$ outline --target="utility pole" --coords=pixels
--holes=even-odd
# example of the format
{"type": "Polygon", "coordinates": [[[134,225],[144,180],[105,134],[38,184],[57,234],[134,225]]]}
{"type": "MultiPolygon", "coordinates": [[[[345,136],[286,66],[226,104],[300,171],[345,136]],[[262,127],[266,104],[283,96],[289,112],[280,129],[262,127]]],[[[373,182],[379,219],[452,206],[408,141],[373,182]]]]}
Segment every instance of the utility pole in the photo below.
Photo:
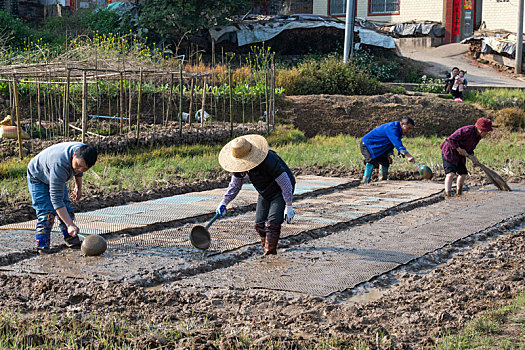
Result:
{"type": "Polygon", "coordinates": [[[356,0],[346,0],[346,18],[345,33],[344,56],[344,63],[348,63],[349,57],[353,57],[354,37],[355,10],[355,4],[356,0]]]}
{"type": "Polygon", "coordinates": [[[519,0],[518,17],[518,23],[516,39],[516,53],[515,70],[515,74],[522,74],[523,45],[523,27],[524,5],[524,0],[519,0]]]}

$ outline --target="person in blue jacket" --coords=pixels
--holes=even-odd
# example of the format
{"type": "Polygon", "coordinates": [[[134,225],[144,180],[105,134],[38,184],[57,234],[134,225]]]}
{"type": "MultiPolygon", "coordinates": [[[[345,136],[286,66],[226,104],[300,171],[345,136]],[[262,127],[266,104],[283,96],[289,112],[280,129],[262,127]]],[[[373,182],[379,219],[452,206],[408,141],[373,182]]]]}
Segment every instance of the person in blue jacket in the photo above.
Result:
{"type": "Polygon", "coordinates": [[[381,180],[387,180],[389,167],[392,162],[392,157],[394,148],[410,162],[414,162],[414,158],[407,150],[404,146],[401,140],[403,136],[408,134],[415,128],[415,123],[413,119],[405,116],[401,121],[390,122],[377,127],[365,135],[362,139],[360,145],[361,152],[364,157],[365,169],[362,183],[369,184],[373,169],[378,168],[381,164],[381,180]]]}

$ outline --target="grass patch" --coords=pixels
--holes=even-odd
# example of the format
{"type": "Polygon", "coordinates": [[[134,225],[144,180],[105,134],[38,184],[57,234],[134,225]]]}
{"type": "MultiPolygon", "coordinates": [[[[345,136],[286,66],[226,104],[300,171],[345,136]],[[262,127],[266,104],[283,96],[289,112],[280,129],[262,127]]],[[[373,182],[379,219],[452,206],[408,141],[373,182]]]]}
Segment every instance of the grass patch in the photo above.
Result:
{"type": "MultiPolygon", "coordinates": [[[[259,348],[261,344],[256,344],[257,338],[253,337],[251,330],[242,331],[237,334],[223,334],[220,328],[216,329],[211,327],[207,319],[198,322],[191,318],[161,322],[157,323],[144,316],[134,320],[125,318],[121,315],[113,314],[103,316],[97,315],[60,315],[55,313],[31,314],[24,315],[4,310],[0,315],[0,348],[8,350],[29,349],[101,349],[105,350],[130,349],[172,349],[201,347],[203,345],[193,342],[194,335],[203,330],[213,330],[208,342],[219,348],[231,348],[248,349],[253,347],[259,348]]],[[[302,345],[298,348],[316,350],[345,349],[353,349],[364,350],[369,349],[366,343],[356,339],[345,340],[333,335],[329,335],[318,338],[308,338],[283,335],[279,330],[271,333],[264,343],[264,349],[273,349],[296,348],[296,344],[302,345]]]]}
{"type": "Polygon", "coordinates": [[[514,107],[525,109],[525,90],[521,89],[486,89],[481,91],[467,90],[464,94],[464,100],[470,102],[477,103],[487,109],[499,110],[500,109],[514,107]]]}
{"type": "MultiPolygon", "coordinates": [[[[147,190],[167,185],[206,179],[215,179],[224,172],[219,165],[217,157],[222,145],[192,145],[188,146],[167,146],[136,150],[131,150],[121,155],[101,155],[96,165],[85,174],[84,179],[87,197],[91,188],[107,194],[123,190],[147,190]]],[[[293,168],[312,166],[362,170],[363,164],[359,146],[360,138],[343,135],[333,137],[317,136],[307,141],[302,133],[289,127],[283,127],[278,129],[268,137],[271,147],[293,168]]],[[[481,141],[476,150],[476,154],[482,163],[507,176],[516,176],[523,173],[525,158],[523,151],[525,144],[525,133],[504,133],[500,132],[481,141]]],[[[0,192],[4,203],[30,202],[25,173],[30,157],[22,161],[11,159],[0,163],[0,192]]],[[[428,165],[436,175],[442,173],[441,151],[439,147],[443,140],[437,137],[416,137],[404,139],[404,144],[415,157],[418,163],[428,165]]],[[[415,166],[396,156],[390,171],[417,171],[415,166]]],[[[468,165],[469,171],[480,172],[473,169],[469,161],[468,165]]]]}
{"type": "Polygon", "coordinates": [[[482,348],[487,349],[525,349],[525,329],[523,326],[523,315],[525,315],[525,291],[519,294],[507,305],[491,309],[481,314],[469,323],[465,328],[455,335],[447,335],[439,339],[435,348],[437,350],[476,349],[482,348]]]}
{"type": "Polygon", "coordinates": [[[95,349],[127,349],[148,348],[157,341],[171,348],[176,347],[179,340],[186,337],[193,329],[206,328],[206,324],[198,324],[190,320],[165,323],[155,323],[148,320],[143,320],[132,323],[124,319],[119,315],[102,316],[98,315],[86,316],[77,315],[73,317],[51,313],[32,315],[26,315],[18,314],[7,311],[3,311],[0,315],[0,349],[82,349],[86,348],[95,349]]]}

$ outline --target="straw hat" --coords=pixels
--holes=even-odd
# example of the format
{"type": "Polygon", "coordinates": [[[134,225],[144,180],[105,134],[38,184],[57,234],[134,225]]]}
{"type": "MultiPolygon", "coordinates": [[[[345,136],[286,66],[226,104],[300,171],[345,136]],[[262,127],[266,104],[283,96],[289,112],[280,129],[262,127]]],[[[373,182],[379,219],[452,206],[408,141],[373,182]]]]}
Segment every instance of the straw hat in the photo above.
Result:
{"type": "Polygon", "coordinates": [[[226,171],[233,172],[242,172],[250,170],[262,163],[268,154],[269,146],[267,140],[262,136],[255,134],[238,137],[231,141],[223,147],[219,155],[219,163],[226,171]]]}

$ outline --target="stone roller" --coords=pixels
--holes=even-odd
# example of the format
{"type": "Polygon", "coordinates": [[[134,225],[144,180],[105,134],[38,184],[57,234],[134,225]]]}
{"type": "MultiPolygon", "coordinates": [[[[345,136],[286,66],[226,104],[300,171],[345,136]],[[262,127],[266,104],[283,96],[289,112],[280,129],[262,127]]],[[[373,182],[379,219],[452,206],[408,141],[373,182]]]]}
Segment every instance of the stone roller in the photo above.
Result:
{"type": "Polygon", "coordinates": [[[86,256],[98,256],[102,254],[106,251],[107,247],[106,240],[102,237],[98,235],[87,235],[77,234],[80,239],[82,239],[81,250],[86,256]]]}

